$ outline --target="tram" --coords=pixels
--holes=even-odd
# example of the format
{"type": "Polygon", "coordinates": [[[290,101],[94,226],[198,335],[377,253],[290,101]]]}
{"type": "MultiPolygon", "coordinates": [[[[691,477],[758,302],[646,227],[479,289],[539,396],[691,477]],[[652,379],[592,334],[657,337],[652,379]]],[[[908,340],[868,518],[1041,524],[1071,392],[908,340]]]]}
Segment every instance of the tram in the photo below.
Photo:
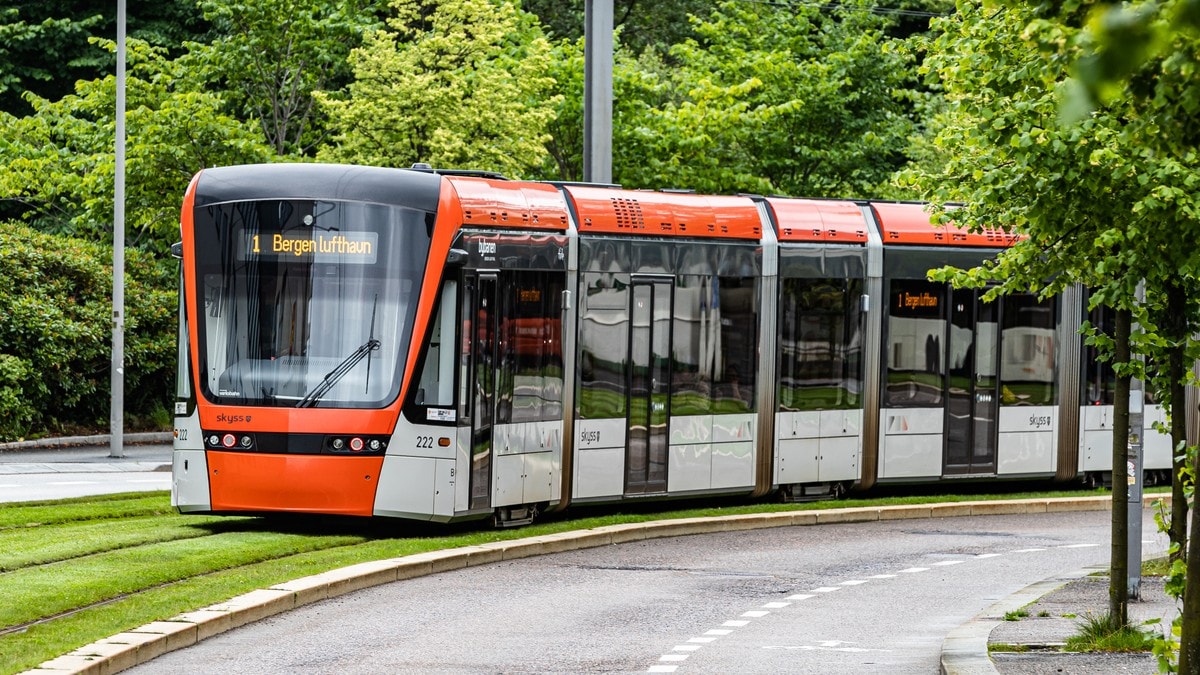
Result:
{"type": "MultiPolygon", "coordinates": [[[[1111,470],[1113,372],[1091,357],[1076,329],[1088,311],[1082,288],[1045,301],[1019,293],[985,304],[979,293],[927,280],[934,266],[975,266],[1013,243],[1012,234],[933,227],[921,204],[714,195],[508,180],[494,174],[319,164],[266,164],[204,169],[191,180],[182,208],[179,382],[174,435],[172,503],[181,513],[308,513],[393,517],[444,522],[489,517],[502,526],[528,523],[540,512],[583,503],[730,495],[808,499],[891,483],[1093,478],[1111,470]]],[[[1150,427],[1162,410],[1146,407],[1146,470],[1170,474],[1170,440],[1150,427]]]]}

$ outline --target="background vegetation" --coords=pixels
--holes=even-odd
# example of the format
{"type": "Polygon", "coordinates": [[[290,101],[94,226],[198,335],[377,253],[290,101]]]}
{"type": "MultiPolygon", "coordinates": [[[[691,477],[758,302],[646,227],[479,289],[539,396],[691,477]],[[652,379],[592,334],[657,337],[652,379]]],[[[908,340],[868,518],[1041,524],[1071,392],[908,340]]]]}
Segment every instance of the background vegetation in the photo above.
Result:
{"type": "MultiPolygon", "coordinates": [[[[178,205],[189,179],[202,167],[266,161],[330,161],[397,166],[426,162],[438,167],[490,170],[518,178],[582,180],[583,2],[480,0],[128,0],[126,229],[134,287],[128,300],[127,411],[136,420],[164,420],[171,395],[175,264],[166,253],[178,235],[178,205]]],[[[614,180],[628,187],[835,197],[897,196],[889,178],[909,161],[936,94],[920,83],[913,39],[927,29],[930,17],[952,11],[948,0],[905,0],[885,9],[859,0],[827,6],[776,3],[619,0],[616,4],[614,180]]],[[[0,441],[104,425],[108,398],[107,351],[110,299],[115,110],[115,11],[111,1],[25,0],[0,8],[0,231],[5,232],[0,311],[0,441]]]]}

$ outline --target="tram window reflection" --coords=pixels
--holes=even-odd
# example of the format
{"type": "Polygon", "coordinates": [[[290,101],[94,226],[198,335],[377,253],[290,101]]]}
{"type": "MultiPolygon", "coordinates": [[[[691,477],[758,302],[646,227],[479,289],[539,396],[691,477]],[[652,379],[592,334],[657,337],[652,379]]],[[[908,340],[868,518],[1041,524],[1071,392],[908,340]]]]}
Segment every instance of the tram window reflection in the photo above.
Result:
{"type": "Polygon", "coordinates": [[[862,322],[861,299],[864,284],[861,279],[793,279],[782,281],[779,348],[780,355],[779,410],[790,411],[857,408],[862,402],[862,322]]]}
{"type": "Polygon", "coordinates": [[[945,305],[946,285],[923,280],[893,279],[890,283],[887,332],[885,405],[892,407],[921,407],[942,405],[945,382],[944,354],[947,325],[945,305]]]}

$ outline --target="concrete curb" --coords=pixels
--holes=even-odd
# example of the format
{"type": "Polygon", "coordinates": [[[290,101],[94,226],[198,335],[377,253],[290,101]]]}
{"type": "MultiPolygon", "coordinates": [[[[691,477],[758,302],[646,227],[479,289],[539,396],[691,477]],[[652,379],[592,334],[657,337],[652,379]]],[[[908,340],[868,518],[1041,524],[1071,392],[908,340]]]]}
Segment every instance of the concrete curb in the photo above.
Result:
{"type": "Polygon", "coordinates": [[[989,639],[992,631],[1003,621],[1006,614],[1020,609],[1074,580],[1107,568],[1101,567],[1083,569],[1055,576],[1033,584],[995,603],[982,613],[950,632],[943,642],[941,661],[941,675],[995,675],[999,673],[989,655],[989,639]]]}
{"type": "MultiPolygon", "coordinates": [[[[119,633],[43,663],[22,675],[109,675],[149,661],[165,653],[189,646],[214,635],[311,603],[387,583],[496,562],[649,539],[751,529],[894,520],[1079,511],[1110,510],[1112,501],[1107,497],[1069,498],[965,502],[926,505],[867,507],[681,519],[615,525],[425,553],[357,564],[252,591],[221,603],[119,633]]],[[[952,632],[943,643],[942,673],[996,673],[988,656],[986,622],[1003,603],[1014,602],[1018,608],[1058,586],[1048,587],[1029,599],[1024,595],[1039,585],[1034,585],[988,609],[984,614],[952,632]],[[964,669],[978,663],[979,670],[964,669]]],[[[1170,495],[1147,495],[1144,500],[1147,505],[1170,495]]]]}
{"type": "MultiPolygon", "coordinates": [[[[90,436],[56,437],[27,441],[0,443],[0,452],[11,451],[55,449],[84,446],[103,446],[111,444],[111,435],[95,435],[90,436]]],[[[172,432],[147,432],[123,434],[124,443],[131,445],[146,444],[169,443],[173,441],[172,432]]]]}

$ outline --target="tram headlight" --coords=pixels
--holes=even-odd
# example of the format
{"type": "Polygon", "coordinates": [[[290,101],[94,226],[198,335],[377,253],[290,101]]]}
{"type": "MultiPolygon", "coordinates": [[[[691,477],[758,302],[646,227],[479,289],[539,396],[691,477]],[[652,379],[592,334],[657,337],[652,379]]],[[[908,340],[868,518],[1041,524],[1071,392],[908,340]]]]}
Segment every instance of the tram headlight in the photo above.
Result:
{"type": "Polygon", "coordinates": [[[378,439],[373,439],[367,444],[371,451],[379,451],[382,447],[382,442],[378,439]]]}
{"type": "Polygon", "coordinates": [[[342,450],[345,446],[345,441],[340,438],[334,438],[331,442],[331,447],[335,450],[342,450]]]}
{"type": "Polygon", "coordinates": [[[213,434],[208,437],[208,443],[212,446],[216,446],[220,445],[220,438],[217,434],[213,434]]]}
{"type": "Polygon", "coordinates": [[[253,441],[251,437],[247,435],[243,435],[240,440],[241,447],[249,449],[253,445],[253,441]]]}

